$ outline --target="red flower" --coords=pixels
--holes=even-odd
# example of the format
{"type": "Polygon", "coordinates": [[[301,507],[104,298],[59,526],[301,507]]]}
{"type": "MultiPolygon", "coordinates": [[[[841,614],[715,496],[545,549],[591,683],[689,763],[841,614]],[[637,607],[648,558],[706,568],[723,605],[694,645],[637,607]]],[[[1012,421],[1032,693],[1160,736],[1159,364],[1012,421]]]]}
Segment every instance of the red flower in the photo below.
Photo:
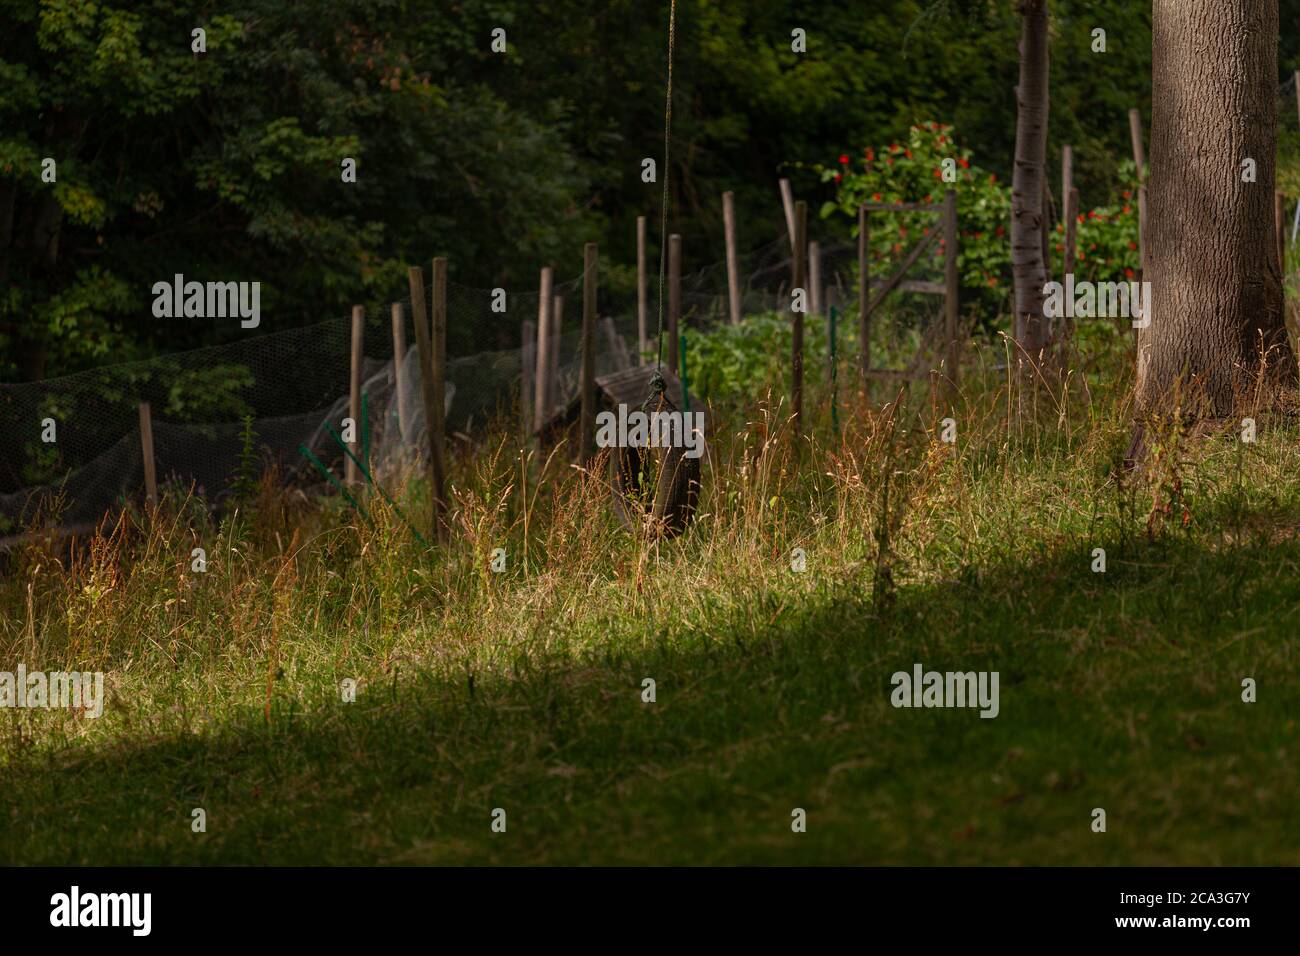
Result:
{"type": "Polygon", "coordinates": [[[869,147],[865,150],[865,154],[868,162],[874,160],[874,148],[869,147]]]}
{"type": "Polygon", "coordinates": [[[1127,200],[1131,198],[1131,192],[1126,190],[1122,193],[1123,198],[1127,200]]]}
{"type": "Polygon", "coordinates": [[[848,165],[849,161],[849,158],[847,154],[841,154],[839,158],[839,163],[842,165],[848,165]]]}
{"type": "Polygon", "coordinates": [[[904,154],[907,159],[912,159],[912,154],[910,150],[905,150],[904,154]]]}
{"type": "Polygon", "coordinates": [[[1137,250],[1138,248],[1137,243],[1131,241],[1127,244],[1130,250],[1137,250]]]}
{"type": "Polygon", "coordinates": [[[1131,213],[1131,206],[1127,205],[1123,207],[1123,211],[1126,215],[1131,213]]]}
{"type": "Polygon", "coordinates": [[[1135,274],[1133,269],[1127,268],[1125,272],[1127,278],[1132,279],[1135,274]]]}
{"type": "Polygon", "coordinates": [[[940,168],[936,168],[934,171],[935,178],[942,178],[942,172],[940,168]]]}
{"type": "Polygon", "coordinates": [[[839,182],[842,180],[842,176],[839,172],[834,175],[834,181],[839,182]]]}
{"type": "Polygon", "coordinates": [[[875,193],[873,196],[873,202],[881,202],[881,194],[875,193]]]}
{"type": "Polygon", "coordinates": [[[969,161],[963,158],[958,158],[958,164],[964,169],[969,168],[969,161]]]}

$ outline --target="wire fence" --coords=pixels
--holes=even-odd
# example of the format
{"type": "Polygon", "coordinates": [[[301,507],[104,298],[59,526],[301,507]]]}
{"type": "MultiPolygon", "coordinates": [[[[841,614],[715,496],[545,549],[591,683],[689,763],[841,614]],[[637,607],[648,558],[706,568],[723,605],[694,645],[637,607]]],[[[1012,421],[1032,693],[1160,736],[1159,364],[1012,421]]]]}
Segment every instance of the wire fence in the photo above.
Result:
{"type": "MultiPolygon", "coordinates": [[[[298,450],[302,445],[341,476],[344,456],[325,428],[338,429],[349,408],[351,318],[342,317],[299,328],[245,338],[233,343],[100,368],[36,383],[0,384],[0,419],[9,424],[13,452],[0,463],[0,537],[12,536],[39,523],[75,527],[92,525],[140,495],[145,480],[138,411],[141,402],[151,404],[156,469],[160,488],[170,484],[197,491],[210,506],[219,507],[233,489],[243,453],[246,421],[250,422],[260,463],[276,466],[286,480],[313,486],[322,482],[298,450]]],[[[448,331],[471,327],[476,335],[458,338],[520,343],[511,348],[447,355],[445,401],[447,434],[470,434],[496,416],[520,416],[524,406],[523,334],[525,323],[538,321],[539,291],[505,292],[504,311],[497,291],[447,284],[448,331]]],[[[379,475],[393,464],[417,459],[425,443],[417,349],[409,345],[401,359],[407,388],[398,396],[392,311],[387,307],[366,313],[362,375],[372,453],[379,475]]],[[[789,308],[791,245],[785,235],[739,258],[741,314],[789,308]]],[[[596,336],[596,375],[615,371],[629,357],[636,363],[640,333],[636,291],[600,290],[597,315],[611,321],[614,334],[596,336]]],[[[681,277],[682,326],[701,330],[729,321],[725,259],[681,277]]],[[[553,295],[563,300],[561,332],[557,345],[558,397],[563,404],[577,395],[581,353],[582,275],[554,284],[553,295]]],[[[842,310],[857,299],[856,246],[835,242],[820,250],[822,311],[836,305],[842,310]]],[[[657,257],[649,257],[646,332],[652,359],[658,306],[657,257]]],[[[935,253],[917,265],[917,278],[939,278],[942,264],[935,253]]],[[[406,343],[414,343],[411,302],[400,297],[406,343]]]]}

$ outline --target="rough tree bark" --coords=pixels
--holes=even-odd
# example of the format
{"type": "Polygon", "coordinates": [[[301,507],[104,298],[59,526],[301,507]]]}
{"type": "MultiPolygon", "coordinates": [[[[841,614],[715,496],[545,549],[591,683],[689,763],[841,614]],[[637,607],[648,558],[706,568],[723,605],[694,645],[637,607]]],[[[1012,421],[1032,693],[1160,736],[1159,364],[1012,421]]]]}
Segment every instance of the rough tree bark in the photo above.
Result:
{"type": "Polygon", "coordinates": [[[1281,276],[1275,255],[1275,226],[1272,211],[1275,178],[1278,0],[1153,0],[1153,99],[1149,164],[1147,278],[1151,281],[1152,303],[1149,325],[1138,333],[1136,411],[1138,427],[1130,457],[1140,456],[1142,424],[1175,390],[1181,379],[1207,399],[1200,413],[1223,418],[1233,413],[1237,399],[1254,388],[1265,359],[1270,376],[1295,383],[1296,364],[1285,328],[1281,276]],[[1255,182],[1242,182],[1242,162],[1249,158],[1257,165],[1255,182]]]}
{"type": "Polygon", "coordinates": [[[1044,209],[1046,149],[1049,106],[1048,87],[1048,23],[1047,0],[1022,0],[1018,7],[1022,16],[1019,81],[1016,92],[1018,109],[1012,191],[1011,232],[1011,253],[1014,287],[1015,337],[1022,349],[1035,358],[1048,343],[1048,330],[1043,313],[1043,288],[1047,280],[1042,240],[1044,209]]]}

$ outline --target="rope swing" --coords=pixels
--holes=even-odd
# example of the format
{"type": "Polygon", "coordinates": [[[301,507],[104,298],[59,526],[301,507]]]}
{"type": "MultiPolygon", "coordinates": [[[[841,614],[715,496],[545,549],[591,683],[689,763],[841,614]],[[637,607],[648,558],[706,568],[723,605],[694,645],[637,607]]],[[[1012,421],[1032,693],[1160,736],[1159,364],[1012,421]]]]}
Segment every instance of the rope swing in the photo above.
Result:
{"type": "MultiPolygon", "coordinates": [[[[686,457],[686,448],[679,443],[664,448],[648,443],[646,448],[618,447],[610,459],[615,511],[622,523],[631,531],[642,529],[651,535],[671,537],[684,530],[694,513],[700,488],[701,474],[700,457],[686,457]]],[[[663,162],[662,166],[661,233],[658,294],[656,362],[649,383],[650,392],[641,409],[648,416],[665,413],[681,414],[668,397],[666,383],[662,373],[664,293],[666,264],[671,129],[676,0],[671,0],[668,45],[668,71],[665,108],[663,162]]]]}

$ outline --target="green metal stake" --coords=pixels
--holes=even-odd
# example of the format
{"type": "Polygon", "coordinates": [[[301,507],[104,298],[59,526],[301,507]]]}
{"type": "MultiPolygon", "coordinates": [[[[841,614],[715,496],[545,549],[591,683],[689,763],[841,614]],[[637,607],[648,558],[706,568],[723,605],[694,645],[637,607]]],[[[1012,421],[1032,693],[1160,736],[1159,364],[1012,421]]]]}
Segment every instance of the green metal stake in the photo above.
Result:
{"type": "Polygon", "coordinates": [[[839,427],[837,409],[837,310],[833,305],[829,310],[829,341],[830,375],[832,389],[831,396],[831,413],[833,426],[838,434],[839,427]]]}
{"type": "Polygon", "coordinates": [[[689,382],[687,372],[687,356],[686,337],[683,331],[679,336],[679,368],[683,399],[683,410],[689,412],[691,408],[689,394],[689,382]]]}
{"type": "Polygon", "coordinates": [[[326,430],[341,448],[346,455],[352,460],[370,485],[377,489],[384,498],[395,510],[418,540],[427,547],[427,543],[397,504],[380,485],[376,483],[365,465],[353,455],[341,438],[332,428],[329,424],[325,424],[326,430]]]}
{"type": "Polygon", "coordinates": [[[320,472],[343,496],[352,507],[364,518],[369,522],[370,518],[362,506],[354,499],[334,476],[314,455],[306,446],[299,444],[299,452],[310,461],[320,472]]]}

